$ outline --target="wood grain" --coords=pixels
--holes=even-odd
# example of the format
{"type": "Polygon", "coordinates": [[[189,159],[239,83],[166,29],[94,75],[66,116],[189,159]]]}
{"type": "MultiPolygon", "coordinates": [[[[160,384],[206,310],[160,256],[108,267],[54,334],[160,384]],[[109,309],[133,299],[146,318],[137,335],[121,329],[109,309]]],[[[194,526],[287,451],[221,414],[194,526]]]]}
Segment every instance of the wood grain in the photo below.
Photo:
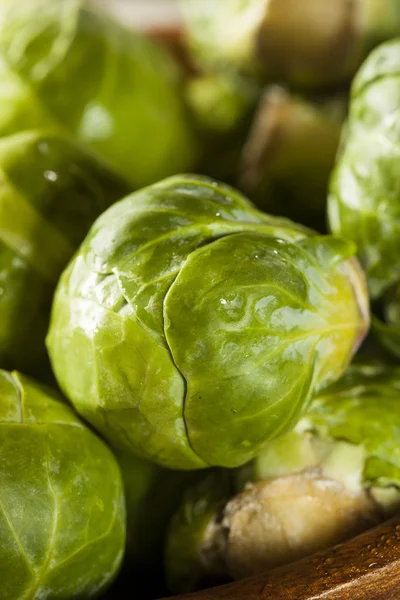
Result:
{"type": "Polygon", "coordinates": [[[400,516],[347,542],[303,560],[252,578],[188,595],[171,598],[168,600],[400,600],[400,516]]]}

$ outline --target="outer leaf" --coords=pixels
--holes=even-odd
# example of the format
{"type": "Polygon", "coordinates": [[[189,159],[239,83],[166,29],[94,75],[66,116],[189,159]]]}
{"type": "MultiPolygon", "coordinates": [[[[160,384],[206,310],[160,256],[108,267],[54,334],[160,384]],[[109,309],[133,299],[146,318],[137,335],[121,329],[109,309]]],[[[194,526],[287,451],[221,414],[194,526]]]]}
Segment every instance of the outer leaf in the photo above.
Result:
{"type": "Polygon", "coordinates": [[[57,379],[78,410],[112,443],[172,468],[188,469],[209,466],[236,466],[252,458],[265,441],[295,423],[315,389],[340,375],[365,332],[368,318],[362,277],[355,263],[347,260],[355,250],[352,245],[335,238],[320,238],[286,220],[263,215],[234,190],[204,178],[178,176],[127,197],[99,218],[76,257],[62,277],[55,301],[48,345],[57,379]]]}
{"type": "Polygon", "coordinates": [[[346,247],[335,247],[333,239],[311,238],[296,245],[255,233],[244,233],[225,237],[192,253],[171,287],[164,302],[165,332],[174,361],[186,382],[184,409],[185,421],[191,446],[208,464],[239,465],[250,460],[267,440],[294,425],[307,404],[312,390],[337,377],[349,360],[351,351],[345,342],[359,317],[358,306],[351,307],[352,286],[343,289],[343,275],[332,270],[332,255],[314,257],[315,247],[327,251],[331,242],[334,255],[343,257],[346,247]],[[229,436],[220,436],[225,428],[229,430],[229,436]]]}
{"type": "MultiPolygon", "coordinates": [[[[359,72],[353,84],[350,116],[338,161],[332,178],[328,207],[330,226],[335,233],[354,241],[357,245],[359,257],[367,275],[369,291],[373,299],[380,299],[385,305],[393,287],[400,281],[400,270],[398,257],[400,252],[400,189],[398,179],[398,169],[400,162],[400,129],[398,123],[400,107],[400,71],[398,61],[400,54],[400,39],[381,46],[373,52],[359,72]]],[[[399,316],[383,306],[383,316],[388,322],[375,321],[375,330],[378,337],[389,351],[398,356],[399,316]]]]}
{"type": "Polygon", "coordinates": [[[79,421],[74,412],[52,391],[38,385],[15,372],[11,375],[3,370],[0,374],[0,426],[1,436],[0,487],[0,567],[1,579],[0,598],[6,600],[19,600],[44,597],[59,598],[91,597],[102,590],[113,579],[122,559],[125,535],[125,513],[122,480],[116,460],[105,445],[79,421]]]}
{"type": "Polygon", "coordinates": [[[329,214],[330,226],[333,231],[356,243],[360,260],[366,272],[370,292],[373,298],[377,298],[390,286],[400,279],[400,264],[398,259],[400,251],[400,186],[398,178],[398,166],[400,162],[400,127],[393,121],[389,120],[380,127],[356,137],[350,135],[334,172],[331,182],[329,202],[329,214]]]}
{"type": "Polygon", "coordinates": [[[26,0],[16,3],[3,1],[0,43],[0,82],[2,90],[0,101],[0,135],[10,134],[23,128],[53,127],[75,137],[96,151],[137,188],[191,166],[195,154],[194,143],[180,94],[180,81],[175,65],[166,53],[151,42],[122,27],[82,0],[26,0]]]}
{"type": "Polygon", "coordinates": [[[355,364],[349,370],[344,378],[323,392],[314,399],[306,418],[305,425],[299,424],[302,430],[309,428],[319,436],[331,440],[344,440],[364,447],[366,454],[364,473],[364,485],[373,486],[400,485],[400,447],[399,443],[400,421],[398,406],[400,395],[400,369],[381,365],[359,365],[355,364]]]}
{"type": "Polygon", "coordinates": [[[30,372],[41,372],[45,355],[44,340],[48,323],[52,295],[60,274],[95,218],[127,190],[126,184],[93,156],[85,153],[73,143],[55,134],[31,131],[0,139],[0,364],[5,367],[22,368],[30,372]]]}

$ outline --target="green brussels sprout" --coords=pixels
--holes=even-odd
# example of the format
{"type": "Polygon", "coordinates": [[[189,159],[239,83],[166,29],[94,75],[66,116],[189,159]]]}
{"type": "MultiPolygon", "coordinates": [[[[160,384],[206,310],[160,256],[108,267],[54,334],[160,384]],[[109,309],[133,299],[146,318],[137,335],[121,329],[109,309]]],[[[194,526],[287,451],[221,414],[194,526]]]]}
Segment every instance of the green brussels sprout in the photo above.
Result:
{"type": "Polygon", "coordinates": [[[6,600],[20,600],[24,598],[50,598],[55,599],[92,598],[108,586],[118,571],[124,553],[125,535],[125,510],[122,477],[116,460],[106,445],[80,421],[74,412],[55,392],[15,372],[0,371],[0,428],[1,452],[0,475],[0,548],[1,580],[0,598],[6,600]]]}
{"type": "Polygon", "coordinates": [[[10,369],[18,368],[30,374],[40,375],[46,371],[47,360],[44,341],[48,325],[53,293],[60,275],[97,216],[128,191],[127,185],[94,156],[84,152],[72,142],[57,135],[38,131],[27,131],[0,140],[0,366],[10,369]]]}
{"type": "Polygon", "coordinates": [[[354,245],[339,238],[319,236],[287,220],[262,214],[244,197],[231,188],[207,178],[186,175],[171,178],[127,197],[101,216],[61,278],[55,298],[47,344],[57,381],[76,408],[111,444],[170,468],[191,470],[213,466],[235,467],[251,460],[267,440],[294,426],[317,389],[340,377],[369,327],[368,306],[363,276],[354,258],[354,245]]]}
{"type": "Polygon", "coordinates": [[[207,74],[197,75],[188,79],[186,86],[186,95],[188,104],[200,129],[213,132],[228,133],[237,128],[237,124],[241,122],[257,102],[259,89],[251,80],[229,74],[207,74]]]}
{"type": "Polygon", "coordinates": [[[398,122],[398,111],[400,107],[400,40],[395,40],[378,47],[367,60],[356,77],[353,86],[349,117],[337,163],[332,176],[328,203],[329,223],[332,231],[356,243],[359,258],[366,273],[370,295],[376,304],[375,311],[377,316],[374,320],[374,331],[385,347],[400,357],[399,334],[400,314],[396,307],[400,277],[400,189],[398,175],[400,160],[400,126],[398,122]]]}
{"type": "Polygon", "coordinates": [[[185,97],[193,119],[201,147],[197,168],[200,173],[228,182],[234,183],[236,178],[241,156],[242,148],[246,140],[260,94],[260,88],[258,84],[248,78],[226,73],[203,73],[195,75],[188,79],[185,90],[185,97]]]}
{"type": "Polygon", "coordinates": [[[16,131],[40,127],[52,128],[72,136],[87,145],[111,164],[112,168],[128,179],[132,187],[140,187],[192,166],[195,154],[195,143],[181,95],[179,70],[168,53],[151,41],[125,28],[85,0],[25,0],[18,2],[3,1],[0,10],[0,83],[2,91],[0,102],[0,135],[7,135],[16,131]]]}
{"type": "Polygon", "coordinates": [[[255,460],[236,471],[210,474],[185,493],[180,507],[171,522],[166,542],[165,561],[169,585],[173,591],[184,592],[202,587],[210,578],[238,579],[293,561],[340,542],[370,527],[398,511],[400,507],[400,416],[398,408],[400,393],[400,369],[376,364],[358,364],[351,367],[343,378],[317,395],[308,412],[293,431],[267,444],[255,460]]]}
{"type": "Polygon", "coordinates": [[[349,118],[336,167],[332,177],[328,206],[330,226],[333,231],[357,243],[360,260],[366,272],[370,291],[373,298],[377,298],[400,279],[400,262],[398,258],[400,249],[398,232],[400,220],[400,190],[398,176],[400,128],[396,114],[400,106],[400,69],[396,61],[400,56],[400,39],[379,47],[373,52],[357,75],[353,85],[349,118]]]}
{"type": "Polygon", "coordinates": [[[338,84],[350,80],[366,53],[379,43],[400,33],[400,0],[359,0],[352,2],[341,0],[330,2],[323,0],[225,0],[182,0],[189,46],[199,65],[207,69],[231,69],[246,72],[270,81],[284,81],[296,86],[309,87],[319,87],[338,84]]]}
{"type": "Polygon", "coordinates": [[[262,209],[275,214],[282,214],[321,230],[325,230],[326,212],[326,200],[330,175],[333,168],[340,139],[341,128],[346,115],[347,104],[345,95],[338,95],[313,101],[300,98],[277,86],[270,86],[264,91],[249,134],[243,149],[239,170],[238,186],[262,209]]]}

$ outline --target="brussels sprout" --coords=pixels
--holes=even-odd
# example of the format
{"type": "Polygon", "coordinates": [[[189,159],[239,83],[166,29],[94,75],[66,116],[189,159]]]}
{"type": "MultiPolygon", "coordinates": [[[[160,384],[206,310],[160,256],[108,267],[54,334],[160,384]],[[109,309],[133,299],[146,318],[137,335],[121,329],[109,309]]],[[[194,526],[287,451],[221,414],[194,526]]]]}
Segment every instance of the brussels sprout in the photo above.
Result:
{"type": "Polygon", "coordinates": [[[50,598],[54,599],[91,598],[108,586],[119,568],[123,555],[125,539],[125,511],[122,479],[117,462],[105,444],[81,422],[71,408],[54,392],[15,372],[0,371],[0,429],[1,451],[0,474],[0,566],[1,580],[0,598],[6,600],[20,600],[24,598],[50,598]]]}
{"type": "Polygon", "coordinates": [[[400,369],[374,364],[353,365],[343,379],[321,392],[314,400],[308,412],[293,431],[267,444],[254,461],[233,473],[208,476],[185,494],[180,508],[172,520],[166,543],[166,568],[170,587],[175,591],[188,591],[198,588],[211,577],[241,578],[292,561],[349,538],[385,518],[400,509],[400,414],[398,408],[400,393],[400,369]]]}
{"type": "Polygon", "coordinates": [[[213,132],[228,133],[237,128],[238,125],[255,105],[258,97],[259,88],[250,80],[232,75],[220,74],[203,74],[192,77],[188,80],[186,88],[186,96],[191,110],[200,129],[213,132]]]}
{"type": "Polygon", "coordinates": [[[123,27],[84,0],[25,0],[18,2],[3,1],[0,11],[2,18],[0,26],[0,135],[6,135],[22,129],[41,127],[51,127],[74,136],[102,156],[136,188],[192,166],[195,153],[195,144],[181,96],[179,72],[171,57],[154,43],[123,27]]]}
{"type": "Polygon", "coordinates": [[[356,77],[353,86],[349,120],[346,128],[341,151],[332,177],[328,205],[330,227],[332,231],[356,243],[360,260],[366,272],[371,297],[381,304],[375,308],[384,322],[374,319],[374,330],[387,349],[400,357],[400,327],[399,312],[396,307],[398,293],[396,289],[400,282],[400,190],[398,174],[400,162],[400,126],[398,122],[398,112],[400,108],[400,40],[395,40],[376,49],[367,60],[356,77]]]}
{"type": "Polygon", "coordinates": [[[277,86],[271,86],[264,92],[249,135],[244,147],[240,166],[239,187],[261,208],[273,213],[282,213],[303,223],[307,223],[320,230],[325,229],[326,200],[329,180],[339,144],[341,129],[346,113],[346,96],[339,95],[324,99],[319,99],[314,102],[302,99],[277,86]]]}
{"type": "Polygon", "coordinates": [[[400,40],[381,46],[371,55],[357,76],[353,87],[349,121],[346,129],[341,151],[332,179],[328,205],[330,225],[333,231],[353,241],[357,244],[360,259],[366,271],[370,292],[373,298],[377,298],[392,285],[400,280],[400,262],[398,258],[400,250],[399,234],[400,222],[400,187],[398,181],[398,167],[400,159],[400,128],[396,114],[400,106],[400,70],[397,64],[397,77],[394,66],[400,56],[400,40]]]}
{"type": "Polygon", "coordinates": [[[323,0],[263,0],[186,0],[182,0],[186,22],[188,43],[196,60],[202,67],[222,69],[228,68],[249,73],[268,80],[285,81],[298,86],[319,87],[341,83],[349,80],[367,52],[379,43],[396,35],[400,30],[400,0],[359,0],[352,2],[341,0],[330,2],[323,0]]]}
{"type": "Polygon", "coordinates": [[[196,469],[211,466],[237,467],[253,458],[265,441],[294,426],[315,391],[341,375],[368,328],[368,307],[363,276],[353,257],[354,245],[338,238],[317,236],[295,223],[259,212],[239,192],[209,179],[195,176],[176,176],[127,197],[100,217],[60,280],[54,303],[47,345],[58,382],[79,412],[100,431],[110,443],[173,469],[196,469]]]}
{"type": "Polygon", "coordinates": [[[32,374],[42,374],[47,363],[44,341],[48,325],[52,297],[58,278],[97,216],[128,191],[126,184],[106,168],[96,157],[85,153],[73,143],[57,135],[31,131],[0,139],[0,366],[11,369],[18,368],[32,374]]]}
{"type": "Polygon", "coordinates": [[[195,75],[187,80],[185,96],[197,129],[197,134],[202,150],[199,155],[198,170],[208,176],[215,177],[226,182],[234,182],[237,176],[242,149],[247,137],[260,94],[260,87],[250,79],[230,74],[208,73],[195,75]]]}

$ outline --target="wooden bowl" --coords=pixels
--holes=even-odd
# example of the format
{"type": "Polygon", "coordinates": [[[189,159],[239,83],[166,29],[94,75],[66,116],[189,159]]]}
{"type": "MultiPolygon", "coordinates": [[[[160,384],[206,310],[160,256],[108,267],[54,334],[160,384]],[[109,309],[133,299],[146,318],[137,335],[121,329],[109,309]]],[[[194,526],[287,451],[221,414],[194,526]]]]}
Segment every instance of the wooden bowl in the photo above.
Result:
{"type": "Polygon", "coordinates": [[[400,600],[400,515],[382,525],[347,542],[297,562],[263,574],[230,584],[192,594],[173,597],[168,600],[400,600]]]}

